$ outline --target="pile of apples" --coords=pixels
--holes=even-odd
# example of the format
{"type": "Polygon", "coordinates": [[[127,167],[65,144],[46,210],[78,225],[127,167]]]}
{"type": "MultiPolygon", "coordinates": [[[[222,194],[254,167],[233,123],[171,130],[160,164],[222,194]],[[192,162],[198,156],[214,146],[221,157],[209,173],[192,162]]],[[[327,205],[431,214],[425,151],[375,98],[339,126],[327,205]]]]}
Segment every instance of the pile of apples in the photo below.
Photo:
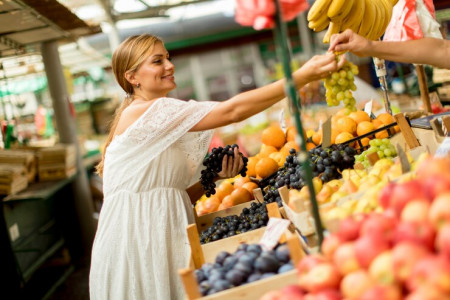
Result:
{"type": "Polygon", "coordinates": [[[381,213],[359,214],[341,221],[338,231],[328,236],[322,244],[322,254],[306,256],[297,266],[300,284],[286,287],[280,291],[272,291],[263,296],[262,300],[332,300],[336,299],[381,300],[435,300],[450,299],[450,158],[430,158],[424,161],[418,166],[416,179],[399,183],[390,183],[381,191],[378,201],[385,210],[381,213]]]}

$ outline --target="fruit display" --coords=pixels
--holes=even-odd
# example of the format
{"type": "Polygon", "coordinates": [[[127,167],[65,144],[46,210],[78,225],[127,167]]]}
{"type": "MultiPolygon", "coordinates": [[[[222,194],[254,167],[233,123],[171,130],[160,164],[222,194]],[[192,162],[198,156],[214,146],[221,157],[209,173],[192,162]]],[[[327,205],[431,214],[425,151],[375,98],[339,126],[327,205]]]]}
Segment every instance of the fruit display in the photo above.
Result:
{"type": "Polygon", "coordinates": [[[265,204],[253,202],[249,208],[244,208],[239,216],[238,215],[234,215],[223,217],[216,217],[213,221],[213,225],[202,231],[200,235],[200,243],[204,244],[215,241],[242,233],[260,228],[266,226],[269,219],[268,213],[265,204]]]}
{"type": "Polygon", "coordinates": [[[293,270],[294,266],[290,260],[289,249],[286,244],[278,244],[274,250],[265,250],[258,244],[250,244],[242,243],[233,254],[224,251],[219,253],[216,258],[214,263],[206,263],[194,272],[200,291],[203,296],[213,294],[234,287],[249,283],[293,270]]]}
{"type": "Polygon", "coordinates": [[[316,32],[324,30],[329,27],[323,39],[323,43],[329,43],[332,35],[345,31],[346,29],[350,29],[362,36],[372,40],[378,40],[385,31],[391,19],[394,6],[398,0],[316,0],[311,7],[307,15],[308,27],[316,32]]]}
{"type": "Polygon", "coordinates": [[[215,189],[215,194],[208,197],[204,195],[195,203],[195,208],[197,216],[201,216],[228,208],[250,201],[254,199],[253,192],[258,186],[256,183],[251,181],[249,177],[243,177],[239,175],[233,178],[223,180],[215,189]]]}
{"type": "Polygon", "coordinates": [[[358,75],[359,71],[357,66],[347,60],[340,70],[332,72],[328,77],[324,79],[324,85],[326,89],[326,101],[328,106],[338,106],[342,102],[346,108],[350,111],[356,111],[356,101],[351,92],[356,90],[356,86],[354,82],[354,76],[358,75]]]}
{"type": "Polygon", "coordinates": [[[355,161],[361,163],[365,168],[369,168],[370,164],[367,155],[376,152],[379,158],[392,158],[398,155],[395,148],[391,143],[389,139],[385,138],[383,139],[374,139],[369,142],[370,147],[359,155],[355,156],[355,161]]]}
{"type": "MultiPolygon", "coordinates": [[[[288,288],[296,291],[295,295],[287,299],[364,299],[399,299],[450,299],[450,157],[446,158],[427,158],[418,165],[414,179],[400,182],[392,182],[383,188],[378,199],[383,211],[366,214],[356,214],[340,222],[338,230],[325,238],[322,247],[322,254],[307,255],[296,266],[298,273],[298,284],[288,288]]],[[[266,300],[286,299],[280,291],[272,291],[260,299],[266,300]]]]}
{"type": "MultiPolygon", "coordinates": [[[[200,181],[205,191],[206,196],[208,197],[215,194],[215,188],[216,186],[213,180],[218,176],[218,174],[222,169],[222,165],[224,156],[226,155],[229,157],[234,157],[234,149],[239,147],[235,144],[233,145],[228,145],[224,147],[213,148],[210,154],[204,159],[203,164],[207,168],[201,171],[201,176],[200,181]]],[[[242,157],[244,164],[244,166],[240,173],[242,177],[246,176],[247,167],[247,163],[248,159],[244,156],[242,157]]],[[[240,152],[238,153],[242,156],[240,152]]]]}

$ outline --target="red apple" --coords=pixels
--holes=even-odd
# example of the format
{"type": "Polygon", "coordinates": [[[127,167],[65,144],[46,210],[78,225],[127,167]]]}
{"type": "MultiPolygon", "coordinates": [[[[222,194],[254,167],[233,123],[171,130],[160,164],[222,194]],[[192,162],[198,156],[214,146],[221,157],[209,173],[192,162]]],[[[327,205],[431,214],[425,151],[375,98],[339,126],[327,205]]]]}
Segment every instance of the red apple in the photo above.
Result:
{"type": "Polygon", "coordinates": [[[450,177],[447,177],[439,175],[434,175],[436,176],[431,176],[423,179],[422,181],[422,185],[425,193],[428,199],[432,200],[436,197],[443,193],[450,192],[450,177]]]}
{"type": "Polygon", "coordinates": [[[422,245],[421,245],[407,241],[399,243],[392,248],[392,260],[394,272],[396,279],[402,282],[405,282],[412,272],[414,265],[423,258],[427,256],[430,252],[422,245]]]}
{"type": "Polygon", "coordinates": [[[405,222],[426,222],[428,219],[428,217],[430,205],[427,199],[416,199],[406,204],[406,205],[401,213],[401,215],[400,219],[405,222]]]}
{"type": "Polygon", "coordinates": [[[335,250],[342,244],[342,240],[335,234],[332,234],[324,239],[324,240],[321,247],[322,253],[329,261],[332,261],[335,250]]]}
{"type": "Polygon", "coordinates": [[[339,223],[339,228],[337,232],[336,233],[339,238],[344,242],[348,241],[352,241],[358,238],[359,234],[360,222],[361,224],[362,220],[357,220],[354,218],[346,218],[339,223]]]}
{"type": "Polygon", "coordinates": [[[259,299],[262,300],[280,300],[280,298],[282,295],[280,291],[270,291],[266,293],[259,299]]]}
{"type": "Polygon", "coordinates": [[[450,264],[444,257],[435,255],[430,255],[424,258],[423,258],[414,265],[413,270],[410,276],[407,281],[407,286],[410,291],[414,291],[421,286],[426,285],[432,286],[445,293],[450,293],[450,264]]]}
{"type": "Polygon", "coordinates": [[[394,215],[373,213],[362,223],[360,230],[360,236],[373,235],[373,234],[381,236],[388,242],[392,242],[394,234],[394,229],[396,225],[397,221],[394,215]]]}
{"type": "Polygon", "coordinates": [[[327,289],[329,290],[325,290],[315,293],[307,294],[304,298],[304,300],[340,300],[343,298],[342,297],[339,291],[334,289],[327,289]]]}
{"type": "Polygon", "coordinates": [[[450,295],[443,293],[440,291],[431,286],[430,286],[425,285],[420,287],[416,290],[408,295],[405,299],[406,300],[450,300],[450,295]]]}
{"type": "Polygon", "coordinates": [[[344,298],[349,300],[358,299],[369,289],[374,285],[374,284],[367,272],[361,269],[351,273],[345,276],[342,280],[340,286],[341,292],[344,298]]]}
{"type": "Polygon", "coordinates": [[[434,250],[434,242],[436,233],[432,226],[428,223],[406,222],[401,222],[396,228],[394,240],[396,244],[403,241],[408,241],[419,244],[424,246],[430,250],[434,250]]]}
{"type": "Polygon", "coordinates": [[[340,275],[338,271],[335,266],[330,263],[322,263],[315,266],[310,270],[308,274],[299,277],[299,286],[305,290],[311,292],[317,292],[326,289],[334,289],[339,287],[340,279],[340,275]]]}
{"type": "Polygon", "coordinates": [[[389,243],[380,235],[372,234],[374,235],[368,235],[362,236],[357,240],[356,240],[354,245],[355,249],[355,253],[359,263],[362,267],[367,268],[375,257],[381,253],[389,248],[389,243]]]}
{"type": "Polygon", "coordinates": [[[354,242],[347,242],[338,247],[335,251],[333,257],[333,263],[338,269],[341,274],[344,275],[348,274],[361,268],[357,258],[354,246],[354,242]]]}
{"type": "Polygon", "coordinates": [[[290,285],[281,289],[280,292],[282,295],[283,296],[279,297],[279,300],[303,300],[304,292],[298,285],[290,285]]]}
{"type": "Polygon", "coordinates": [[[373,280],[379,284],[386,285],[391,285],[396,283],[395,275],[393,265],[392,254],[393,253],[389,250],[379,254],[372,262],[369,267],[368,272],[370,276],[373,280]]]}
{"type": "Polygon", "coordinates": [[[445,256],[449,261],[450,259],[450,223],[447,223],[443,226],[442,226],[438,233],[436,240],[436,249],[438,249],[440,253],[441,254],[445,256]]]}
{"type": "Polygon", "coordinates": [[[422,188],[421,183],[417,180],[412,180],[399,184],[397,184],[393,190],[391,196],[391,206],[395,211],[397,216],[401,216],[400,215],[405,205],[409,202],[416,199],[426,199],[426,196],[422,188]]]}
{"type": "Polygon", "coordinates": [[[400,287],[396,285],[376,285],[366,291],[359,300],[401,300],[402,298],[402,292],[400,287]]]}
{"type": "Polygon", "coordinates": [[[385,209],[389,208],[391,203],[391,196],[393,191],[397,184],[394,182],[389,182],[381,191],[379,195],[378,200],[379,204],[385,209]]]}
{"type": "Polygon", "coordinates": [[[417,167],[416,174],[417,172],[417,178],[423,180],[430,177],[437,176],[446,177],[450,177],[449,171],[450,169],[450,158],[446,157],[439,158],[433,157],[429,157],[420,163],[417,167]]]}
{"type": "Polygon", "coordinates": [[[437,229],[445,223],[450,221],[450,191],[449,193],[445,193],[440,195],[436,198],[435,199],[431,205],[429,213],[429,219],[432,225],[437,229]]]}
{"type": "Polygon", "coordinates": [[[309,273],[310,270],[317,265],[326,262],[326,260],[322,255],[318,254],[314,254],[306,256],[298,263],[297,268],[297,270],[299,274],[299,276],[309,273]]]}

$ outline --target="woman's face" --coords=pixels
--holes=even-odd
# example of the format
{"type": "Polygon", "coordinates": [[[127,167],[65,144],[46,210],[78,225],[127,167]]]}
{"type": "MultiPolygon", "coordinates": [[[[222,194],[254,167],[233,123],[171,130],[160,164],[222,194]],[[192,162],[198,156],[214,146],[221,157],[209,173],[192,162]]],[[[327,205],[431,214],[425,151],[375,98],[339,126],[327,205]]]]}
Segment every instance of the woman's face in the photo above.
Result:
{"type": "Polygon", "coordinates": [[[174,75],[175,67],[171,62],[167,51],[162,43],[156,43],[152,52],[148,58],[144,61],[140,67],[135,73],[135,79],[140,85],[140,89],[147,94],[151,95],[153,97],[157,97],[166,96],[168,92],[176,88],[176,85],[174,75]]]}

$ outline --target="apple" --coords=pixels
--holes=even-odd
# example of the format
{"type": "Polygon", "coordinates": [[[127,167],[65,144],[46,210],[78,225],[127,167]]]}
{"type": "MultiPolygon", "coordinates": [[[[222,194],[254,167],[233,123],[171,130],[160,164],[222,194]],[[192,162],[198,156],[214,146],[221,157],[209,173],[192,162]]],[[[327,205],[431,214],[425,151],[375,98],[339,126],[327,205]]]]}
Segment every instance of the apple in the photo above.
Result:
{"type": "Polygon", "coordinates": [[[357,258],[354,246],[354,242],[346,242],[337,248],[334,253],[333,258],[333,263],[338,269],[341,274],[344,275],[348,274],[361,268],[357,258]]]}
{"type": "Polygon", "coordinates": [[[347,218],[339,222],[339,228],[337,232],[336,233],[339,238],[344,242],[348,241],[352,241],[358,238],[359,234],[360,222],[361,224],[362,220],[357,220],[354,218],[347,218]]]}
{"type": "Polygon", "coordinates": [[[426,222],[428,219],[429,210],[430,206],[429,201],[428,203],[426,199],[417,199],[415,200],[410,202],[406,204],[401,213],[401,218],[400,216],[401,221],[408,222],[426,222]]]}
{"type": "Polygon", "coordinates": [[[332,261],[335,250],[342,244],[342,240],[335,234],[332,234],[324,239],[324,240],[321,247],[322,253],[329,261],[332,261]]]}
{"type": "Polygon", "coordinates": [[[283,295],[282,294],[280,291],[269,291],[260,298],[260,300],[280,300],[283,295]]]}
{"type": "Polygon", "coordinates": [[[392,192],[391,197],[391,209],[392,207],[399,217],[405,205],[409,202],[416,199],[426,199],[426,196],[422,188],[421,183],[417,180],[409,180],[411,181],[404,182],[396,185],[392,192]]]}
{"type": "Polygon", "coordinates": [[[437,229],[445,223],[450,221],[450,192],[439,195],[436,199],[435,197],[435,199],[431,205],[429,213],[429,220],[433,226],[437,229]]]}
{"type": "Polygon", "coordinates": [[[358,299],[369,289],[374,285],[374,284],[368,273],[364,270],[361,269],[346,275],[342,280],[340,286],[341,292],[344,298],[349,300],[358,299]]]}
{"type": "Polygon", "coordinates": [[[449,171],[450,169],[450,158],[446,157],[439,158],[433,157],[429,157],[421,162],[417,167],[416,174],[417,172],[417,178],[423,180],[430,177],[437,176],[446,177],[450,177],[449,171]]]}
{"type": "Polygon", "coordinates": [[[329,290],[325,290],[319,291],[321,292],[307,294],[303,299],[306,300],[340,300],[343,298],[342,297],[339,291],[334,289],[327,289],[329,290]]]}
{"type": "Polygon", "coordinates": [[[303,300],[304,292],[298,285],[290,285],[283,288],[279,291],[279,292],[283,295],[277,299],[281,300],[303,300]]]}
{"type": "Polygon", "coordinates": [[[403,299],[402,296],[402,292],[400,287],[396,285],[375,285],[367,290],[362,296],[359,300],[399,300],[403,299]]]}
{"type": "Polygon", "coordinates": [[[305,257],[301,259],[297,266],[297,270],[300,277],[301,276],[307,274],[314,267],[319,264],[326,262],[326,260],[322,255],[318,254],[313,254],[311,255],[305,256],[305,257]]]}
{"type": "Polygon", "coordinates": [[[436,249],[438,249],[440,253],[444,256],[449,260],[450,260],[450,223],[447,223],[443,226],[442,226],[438,233],[436,240],[436,249]]]}
{"type": "Polygon", "coordinates": [[[335,266],[330,263],[322,263],[315,266],[305,275],[299,277],[299,286],[305,290],[311,292],[317,292],[326,289],[333,289],[339,287],[340,279],[340,275],[338,271],[335,266]]]}
{"type": "Polygon", "coordinates": [[[387,242],[392,242],[394,235],[394,229],[396,226],[397,221],[394,215],[389,215],[388,213],[382,214],[376,213],[372,213],[363,223],[360,229],[360,236],[373,235],[373,234],[382,236],[387,242]]]}
{"type": "Polygon", "coordinates": [[[445,293],[450,293],[450,262],[442,256],[434,255],[428,255],[427,257],[423,258],[414,265],[413,270],[406,283],[407,286],[410,291],[414,291],[421,286],[426,285],[432,286],[445,293]]]}
{"type": "Polygon", "coordinates": [[[414,265],[423,258],[430,254],[427,248],[422,245],[407,241],[399,243],[392,248],[392,260],[394,272],[396,279],[401,282],[405,282],[412,272],[414,265]]]}
{"type": "Polygon", "coordinates": [[[372,262],[369,267],[368,272],[371,278],[379,284],[386,285],[391,285],[396,283],[396,282],[393,264],[392,254],[393,253],[389,250],[379,254],[372,262]]]}
{"type": "Polygon", "coordinates": [[[357,240],[356,240],[354,245],[355,251],[356,256],[360,265],[365,268],[369,267],[370,264],[375,257],[381,253],[389,248],[389,243],[380,235],[374,234],[372,235],[368,235],[362,236],[357,240]]]}
{"type": "Polygon", "coordinates": [[[431,176],[423,179],[422,181],[422,185],[425,193],[428,199],[432,200],[434,199],[441,194],[448,192],[450,192],[450,177],[447,177],[439,175],[434,175],[436,176],[431,176]]]}
{"type": "Polygon", "coordinates": [[[379,194],[378,199],[379,204],[385,209],[386,209],[389,207],[390,207],[391,200],[391,196],[393,191],[397,184],[394,182],[389,182],[381,191],[379,194]]]}
{"type": "Polygon", "coordinates": [[[425,285],[420,287],[413,292],[409,294],[408,295],[405,299],[406,300],[450,300],[450,295],[443,293],[442,292],[435,289],[434,287],[425,285]]]}
{"type": "Polygon", "coordinates": [[[419,244],[424,246],[430,250],[434,249],[435,234],[436,235],[434,228],[428,223],[408,222],[401,222],[396,228],[395,232],[394,241],[396,244],[403,241],[408,241],[419,244]]]}

